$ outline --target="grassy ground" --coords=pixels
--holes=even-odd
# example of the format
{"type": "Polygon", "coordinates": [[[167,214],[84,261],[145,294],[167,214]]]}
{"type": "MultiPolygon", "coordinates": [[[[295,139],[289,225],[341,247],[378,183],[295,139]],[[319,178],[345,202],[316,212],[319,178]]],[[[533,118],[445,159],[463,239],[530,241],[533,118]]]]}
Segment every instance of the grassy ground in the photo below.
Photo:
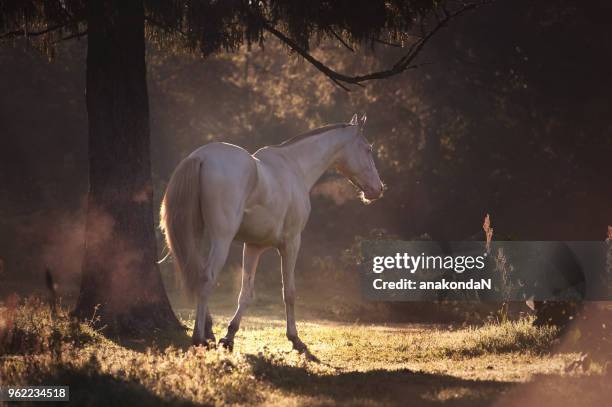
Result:
{"type": "MultiPolygon", "coordinates": [[[[224,405],[228,404],[291,405],[328,405],[335,404],[372,406],[395,405],[556,405],[606,405],[612,396],[611,381],[601,361],[585,364],[576,352],[549,353],[556,333],[550,328],[534,328],[528,320],[470,328],[454,329],[442,326],[413,324],[387,325],[348,324],[312,319],[298,324],[302,338],[320,362],[313,362],[293,351],[284,335],[284,324],[280,310],[254,310],[254,316],[245,318],[242,330],[237,334],[234,353],[189,347],[188,334],[168,339],[172,346],[168,347],[137,340],[119,342],[107,339],[87,325],[72,322],[63,311],[54,321],[45,306],[35,300],[30,300],[12,312],[3,311],[4,320],[0,322],[0,379],[3,384],[53,384],[70,385],[71,405],[224,405]]],[[[225,309],[217,321],[226,322],[231,310],[225,309]]],[[[214,329],[218,337],[224,333],[224,327],[220,324],[214,329]]],[[[190,313],[184,310],[181,315],[188,319],[190,313]]]]}

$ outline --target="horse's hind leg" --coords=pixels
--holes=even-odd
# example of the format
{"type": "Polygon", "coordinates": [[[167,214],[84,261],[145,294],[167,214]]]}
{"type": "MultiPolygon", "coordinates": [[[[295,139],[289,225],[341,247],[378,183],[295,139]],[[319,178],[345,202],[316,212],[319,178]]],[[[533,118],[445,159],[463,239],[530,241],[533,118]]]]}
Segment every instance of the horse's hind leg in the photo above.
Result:
{"type": "Polygon", "coordinates": [[[198,300],[198,309],[196,313],[196,319],[195,323],[194,332],[204,330],[204,343],[211,344],[215,344],[216,340],[213,330],[213,323],[211,314],[209,309],[203,309],[204,303],[198,300]],[[201,327],[202,322],[199,315],[205,315],[204,322],[204,327],[201,327]]]}
{"type": "Polygon", "coordinates": [[[212,316],[210,312],[210,309],[207,309],[206,313],[205,322],[205,337],[206,341],[209,341],[213,343],[216,343],[216,339],[213,330],[213,323],[212,316]]]}
{"type": "Polygon", "coordinates": [[[212,340],[212,317],[210,323],[206,323],[206,316],[208,312],[208,301],[217,277],[226,261],[231,243],[236,235],[242,221],[250,178],[249,168],[255,164],[247,153],[247,161],[240,161],[245,157],[229,155],[228,160],[216,161],[213,156],[203,159],[201,182],[202,189],[200,206],[207,236],[210,243],[210,251],[207,258],[200,290],[198,297],[198,313],[197,320],[205,322],[197,325],[198,330],[194,329],[193,340],[194,344],[203,344],[208,336],[212,340]],[[232,163],[228,164],[229,160],[233,156],[232,163]]]}
{"type": "Polygon", "coordinates": [[[228,327],[226,336],[219,341],[219,344],[230,351],[233,349],[234,337],[239,328],[242,316],[247,307],[254,300],[254,283],[257,265],[261,254],[267,249],[264,247],[256,246],[244,243],[243,252],[242,284],[238,302],[238,307],[228,327]]]}
{"type": "Polygon", "coordinates": [[[227,237],[226,239],[217,239],[211,240],[211,246],[202,278],[202,286],[198,295],[198,300],[196,320],[192,340],[194,345],[200,345],[207,344],[207,339],[214,339],[212,332],[212,319],[208,310],[208,301],[212,292],[213,287],[219,272],[225,263],[228,255],[232,239],[227,237]],[[207,329],[209,334],[207,338],[207,329]]]}

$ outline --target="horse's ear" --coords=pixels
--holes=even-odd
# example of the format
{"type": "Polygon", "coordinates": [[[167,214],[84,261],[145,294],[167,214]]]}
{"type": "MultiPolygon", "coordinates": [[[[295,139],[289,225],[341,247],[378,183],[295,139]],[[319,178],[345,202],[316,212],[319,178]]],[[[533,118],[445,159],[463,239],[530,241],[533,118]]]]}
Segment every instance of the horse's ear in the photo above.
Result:
{"type": "Polygon", "coordinates": [[[364,113],[362,117],[361,118],[360,120],[359,118],[359,124],[362,129],[365,125],[367,118],[366,114],[364,113]]]}
{"type": "Polygon", "coordinates": [[[358,115],[356,114],[354,114],[350,122],[348,123],[351,125],[357,125],[359,124],[358,120],[358,115]]]}

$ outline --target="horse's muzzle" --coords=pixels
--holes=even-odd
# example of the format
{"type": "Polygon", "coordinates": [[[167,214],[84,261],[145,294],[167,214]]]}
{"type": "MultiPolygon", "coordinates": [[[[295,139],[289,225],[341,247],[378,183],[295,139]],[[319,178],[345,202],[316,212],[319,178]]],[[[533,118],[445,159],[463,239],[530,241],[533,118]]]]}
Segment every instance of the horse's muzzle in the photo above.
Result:
{"type": "Polygon", "coordinates": [[[382,185],[381,188],[369,188],[363,189],[364,196],[366,199],[371,201],[379,199],[383,196],[385,188],[382,185]]]}

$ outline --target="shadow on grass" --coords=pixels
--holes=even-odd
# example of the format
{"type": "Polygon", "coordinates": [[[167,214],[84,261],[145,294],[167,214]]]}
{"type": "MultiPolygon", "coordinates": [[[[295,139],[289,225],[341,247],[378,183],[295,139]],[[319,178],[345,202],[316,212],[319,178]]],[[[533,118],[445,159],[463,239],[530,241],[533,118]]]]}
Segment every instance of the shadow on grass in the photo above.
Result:
{"type": "Polygon", "coordinates": [[[262,355],[248,355],[247,360],[252,366],[257,378],[279,389],[297,395],[309,397],[308,405],[327,405],[331,402],[346,405],[366,405],[370,404],[395,405],[417,405],[421,406],[438,405],[467,406],[492,404],[505,392],[513,387],[513,383],[477,380],[467,380],[441,374],[433,374],[411,371],[407,369],[393,370],[385,370],[381,369],[362,372],[344,372],[332,374],[321,374],[313,373],[304,367],[284,365],[262,355]]]}
{"type": "Polygon", "coordinates": [[[594,375],[572,376],[538,375],[529,382],[516,387],[507,393],[501,401],[495,405],[499,407],[534,406],[543,407],[563,407],[568,406],[593,407],[608,406],[612,397],[612,377],[594,375]]]}
{"type": "Polygon", "coordinates": [[[163,351],[169,347],[173,347],[184,351],[192,346],[192,339],[188,334],[188,330],[186,329],[166,330],[156,330],[149,333],[141,333],[137,335],[106,335],[102,332],[105,337],[118,345],[137,352],[144,352],[151,347],[163,351]]]}
{"type": "MultiPolygon", "coordinates": [[[[111,406],[182,406],[186,407],[200,406],[204,404],[195,404],[191,401],[179,398],[164,398],[153,393],[143,385],[133,381],[119,379],[110,375],[98,373],[96,366],[91,366],[76,370],[61,369],[55,372],[52,377],[41,377],[40,384],[48,385],[69,386],[69,402],[43,403],[43,405],[104,407],[111,406]]],[[[36,406],[42,403],[31,403],[36,406]]]]}

